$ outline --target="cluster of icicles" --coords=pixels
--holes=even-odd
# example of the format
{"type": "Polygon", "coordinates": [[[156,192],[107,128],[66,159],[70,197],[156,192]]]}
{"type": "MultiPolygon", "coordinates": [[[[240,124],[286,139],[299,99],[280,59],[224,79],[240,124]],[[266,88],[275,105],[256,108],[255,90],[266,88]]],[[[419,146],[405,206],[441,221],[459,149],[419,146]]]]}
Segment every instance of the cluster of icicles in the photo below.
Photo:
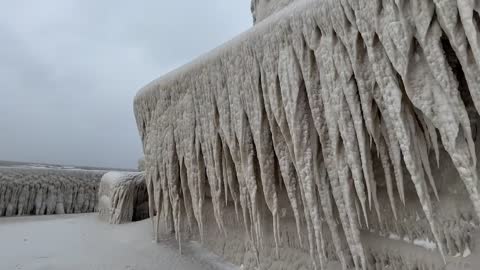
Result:
{"type": "Polygon", "coordinates": [[[322,227],[327,226],[343,269],[352,264],[357,269],[365,269],[367,265],[364,249],[361,242],[358,215],[368,224],[366,211],[376,208],[378,220],[382,218],[378,210],[377,187],[372,171],[372,153],[380,157],[393,214],[399,204],[405,204],[404,180],[412,181],[440,252],[444,255],[444,247],[438,236],[438,227],[433,216],[431,193],[439,199],[431,169],[432,163],[437,163],[441,146],[447,152],[465,185],[476,213],[480,217],[480,199],[477,187],[476,159],[467,104],[480,110],[480,5],[478,1],[433,0],[367,0],[323,0],[296,2],[210,54],[152,83],[139,92],[135,101],[135,112],[146,155],[147,184],[151,208],[162,212],[157,218],[172,216],[176,234],[180,235],[181,209],[185,209],[187,217],[194,217],[203,239],[202,207],[205,197],[205,182],[209,185],[216,221],[220,230],[224,231],[222,216],[228,197],[240,206],[243,225],[254,250],[262,247],[261,219],[258,209],[259,195],[263,197],[273,217],[273,230],[276,245],[279,237],[278,181],[283,181],[295,216],[299,239],[301,218],[305,216],[310,254],[316,267],[326,270],[325,240],[322,227]],[[435,153],[437,160],[429,160],[429,152],[435,153]],[[402,165],[408,170],[409,176],[403,174],[402,165]],[[345,240],[349,251],[341,249],[345,240]],[[394,190],[398,192],[399,201],[395,201],[394,190]]]}
{"type": "Polygon", "coordinates": [[[0,168],[0,216],[42,215],[61,214],[95,212],[97,201],[97,191],[100,180],[103,173],[96,171],[85,171],[45,169],[9,168],[0,168]]]}

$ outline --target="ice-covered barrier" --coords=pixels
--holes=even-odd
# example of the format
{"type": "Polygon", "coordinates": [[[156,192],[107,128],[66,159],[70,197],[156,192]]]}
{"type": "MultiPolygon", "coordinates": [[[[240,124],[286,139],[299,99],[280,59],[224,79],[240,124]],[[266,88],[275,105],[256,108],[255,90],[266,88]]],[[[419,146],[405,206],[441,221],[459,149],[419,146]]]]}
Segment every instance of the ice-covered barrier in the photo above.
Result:
{"type": "Polygon", "coordinates": [[[145,182],[144,173],[122,172],[108,172],[101,179],[99,191],[99,201],[98,210],[100,218],[101,218],[113,224],[118,224],[145,219],[149,216],[148,209],[148,196],[145,182]]]}
{"type": "Polygon", "coordinates": [[[28,168],[0,167],[0,216],[42,215],[61,214],[94,212],[97,202],[97,192],[100,179],[104,172],[100,171],[69,169],[42,169],[28,168]]]}
{"type": "MultiPolygon", "coordinates": [[[[244,227],[248,249],[253,251],[259,264],[265,240],[265,222],[269,225],[276,252],[287,240],[282,237],[281,198],[284,193],[295,222],[300,247],[306,246],[314,264],[324,270],[329,261],[337,260],[343,268],[365,269],[381,259],[364,242],[361,233],[368,231],[387,237],[392,230],[399,231],[402,239],[413,230],[417,234],[408,240],[428,239],[447,262],[449,256],[466,250],[478,223],[480,204],[475,140],[480,106],[480,1],[416,0],[387,1],[365,0],[298,0],[262,21],[244,34],[189,64],[149,84],[137,94],[134,107],[146,158],[146,179],[151,206],[162,213],[156,216],[172,223],[179,240],[185,212],[186,224],[196,224],[202,240],[205,232],[203,207],[206,200],[211,200],[215,220],[222,235],[227,235],[224,217],[229,204],[233,204],[244,227]],[[448,179],[437,173],[451,167],[448,179]],[[261,211],[264,205],[270,214],[266,221],[261,211]]],[[[397,270],[412,265],[400,260],[397,270]]]]}

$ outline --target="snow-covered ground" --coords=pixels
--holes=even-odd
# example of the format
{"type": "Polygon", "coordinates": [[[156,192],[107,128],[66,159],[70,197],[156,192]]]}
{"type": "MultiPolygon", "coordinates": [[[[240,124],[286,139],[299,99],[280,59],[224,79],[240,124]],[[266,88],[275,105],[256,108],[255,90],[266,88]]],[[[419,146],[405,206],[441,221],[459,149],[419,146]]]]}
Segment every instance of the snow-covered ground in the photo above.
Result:
{"type": "Polygon", "coordinates": [[[158,243],[152,242],[151,231],[151,224],[149,220],[121,225],[112,225],[101,222],[96,214],[82,214],[76,215],[39,216],[29,217],[0,218],[0,269],[9,270],[121,270],[149,270],[154,269],[165,270],[169,269],[186,270],[219,269],[233,270],[238,268],[223,261],[194,243],[186,244],[182,249],[183,255],[179,253],[174,241],[169,241],[158,243]]]}

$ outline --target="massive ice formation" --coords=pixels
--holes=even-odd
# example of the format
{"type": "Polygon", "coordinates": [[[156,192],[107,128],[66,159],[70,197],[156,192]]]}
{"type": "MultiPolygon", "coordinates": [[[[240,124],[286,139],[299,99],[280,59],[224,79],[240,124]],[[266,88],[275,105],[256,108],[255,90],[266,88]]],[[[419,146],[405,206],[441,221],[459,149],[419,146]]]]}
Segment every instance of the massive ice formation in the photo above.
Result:
{"type": "Polygon", "coordinates": [[[99,200],[98,211],[101,218],[113,224],[119,224],[144,219],[149,216],[148,209],[148,196],[146,188],[144,173],[122,172],[109,172],[102,177],[99,190],[99,200]]]}
{"type": "Polygon", "coordinates": [[[95,212],[97,201],[97,191],[99,182],[103,172],[99,171],[60,169],[46,169],[18,168],[0,167],[0,216],[43,215],[95,212]]]}
{"type": "Polygon", "coordinates": [[[426,238],[433,242],[442,257],[466,250],[466,245],[480,214],[480,203],[474,138],[480,104],[480,2],[472,0],[364,0],[302,0],[289,5],[230,42],[187,65],[151,83],[139,92],[135,100],[135,112],[146,158],[146,178],[150,206],[158,211],[157,226],[161,218],[172,224],[179,239],[183,223],[196,226],[203,241],[205,229],[204,203],[211,200],[214,218],[221,234],[227,236],[225,216],[228,205],[234,206],[245,232],[248,249],[253,251],[259,264],[265,241],[265,225],[270,226],[276,251],[283,244],[280,199],[285,193],[295,221],[299,246],[307,248],[316,268],[325,269],[329,261],[338,260],[343,268],[365,269],[379,261],[374,252],[365,247],[363,233],[369,230],[388,236],[394,229],[404,239],[426,238]],[[453,212],[447,223],[443,214],[445,199],[458,196],[457,190],[469,195],[468,206],[453,212]],[[456,170],[447,182],[441,181],[437,171],[451,163],[456,170]],[[463,187],[449,190],[458,183],[463,183],[463,187]],[[269,217],[265,218],[263,208],[268,209],[269,217]],[[408,235],[415,227],[418,233],[408,235]]]}

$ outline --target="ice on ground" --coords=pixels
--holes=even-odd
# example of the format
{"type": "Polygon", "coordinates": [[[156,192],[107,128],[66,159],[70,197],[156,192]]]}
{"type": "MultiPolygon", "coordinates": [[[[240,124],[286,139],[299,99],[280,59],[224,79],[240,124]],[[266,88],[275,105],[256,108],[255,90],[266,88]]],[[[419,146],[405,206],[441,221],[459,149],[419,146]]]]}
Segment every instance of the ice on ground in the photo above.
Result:
{"type": "Polygon", "coordinates": [[[11,269],[34,270],[44,269],[53,270],[102,270],[121,269],[140,270],[163,269],[194,270],[235,270],[235,266],[225,263],[216,256],[193,244],[185,245],[183,256],[178,251],[175,241],[168,241],[158,244],[151,241],[152,238],[149,221],[144,221],[121,225],[112,225],[100,222],[96,214],[81,214],[79,215],[66,215],[4,218],[0,219],[0,269],[11,269]]]}

